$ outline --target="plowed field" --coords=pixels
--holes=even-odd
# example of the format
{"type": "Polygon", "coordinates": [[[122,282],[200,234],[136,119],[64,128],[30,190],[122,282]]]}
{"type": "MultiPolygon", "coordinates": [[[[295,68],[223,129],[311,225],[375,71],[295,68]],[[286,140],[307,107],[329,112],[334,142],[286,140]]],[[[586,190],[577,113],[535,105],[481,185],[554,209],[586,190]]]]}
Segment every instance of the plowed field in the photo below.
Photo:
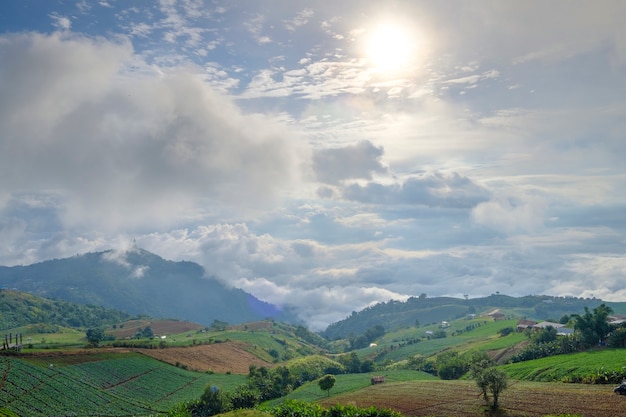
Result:
{"type": "Polygon", "coordinates": [[[272,366],[271,364],[262,360],[245,350],[245,344],[238,342],[230,341],[232,342],[217,343],[209,345],[202,345],[186,347],[173,347],[162,349],[135,349],[144,354],[173,365],[178,364],[182,366],[186,366],[189,370],[202,371],[202,372],[211,371],[218,373],[223,373],[230,372],[234,374],[248,374],[250,364],[268,367],[272,366]]]}
{"type": "MultiPolygon", "coordinates": [[[[484,417],[490,415],[484,401],[479,394],[473,382],[469,381],[414,381],[412,382],[380,384],[355,393],[338,396],[322,401],[324,405],[351,404],[361,407],[373,406],[394,409],[410,417],[426,416],[439,417],[484,417]]],[[[536,417],[551,414],[577,414],[584,417],[614,417],[626,415],[626,396],[620,396],[613,393],[613,386],[551,383],[518,383],[511,381],[509,388],[502,393],[500,400],[500,412],[493,416],[520,417],[536,417]]]]}

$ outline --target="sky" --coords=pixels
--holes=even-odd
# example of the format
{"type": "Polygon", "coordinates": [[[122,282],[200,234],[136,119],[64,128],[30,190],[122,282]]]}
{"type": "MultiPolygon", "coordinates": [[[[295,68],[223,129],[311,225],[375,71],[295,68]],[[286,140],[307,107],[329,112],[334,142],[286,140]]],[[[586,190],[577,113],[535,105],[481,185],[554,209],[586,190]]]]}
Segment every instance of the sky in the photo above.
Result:
{"type": "Polygon", "coordinates": [[[266,0],[4,0],[0,8],[0,265],[22,265],[89,252],[113,249],[122,252],[136,245],[168,259],[201,263],[208,275],[279,306],[292,305],[311,329],[319,330],[372,304],[416,296],[482,297],[492,294],[594,297],[609,301],[626,301],[626,2],[619,0],[490,1],[266,0]]]}

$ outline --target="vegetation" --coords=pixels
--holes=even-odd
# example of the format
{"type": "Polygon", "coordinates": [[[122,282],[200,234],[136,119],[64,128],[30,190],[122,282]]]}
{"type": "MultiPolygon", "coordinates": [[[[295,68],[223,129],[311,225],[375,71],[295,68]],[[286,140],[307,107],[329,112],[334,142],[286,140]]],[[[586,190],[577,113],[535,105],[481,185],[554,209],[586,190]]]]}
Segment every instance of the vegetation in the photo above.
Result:
{"type": "Polygon", "coordinates": [[[40,334],[59,332],[59,327],[80,328],[104,326],[129,320],[133,317],[125,312],[92,305],[83,305],[65,301],[44,299],[27,293],[4,289],[0,291],[0,330],[7,330],[29,325],[36,325],[40,334]]]}
{"type": "MultiPolygon", "coordinates": [[[[298,322],[289,309],[281,309],[260,300],[240,289],[229,288],[216,279],[205,276],[203,268],[196,263],[168,261],[143,249],[135,248],[125,252],[109,251],[77,255],[70,258],[50,260],[27,266],[0,267],[0,282],[10,288],[56,299],[126,311],[134,316],[169,317],[181,317],[208,326],[212,324],[206,320],[218,319],[234,323],[252,322],[270,317],[290,323],[298,322]]],[[[67,327],[91,327],[102,326],[102,322],[89,322],[90,315],[60,314],[56,317],[46,310],[33,310],[33,315],[40,315],[41,319],[34,319],[38,323],[69,316],[77,322],[61,324],[67,327]]],[[[2,328],[11,328],[26,324],[22,322],[6,323],[2,328]]],[[[112,319],[109,323],[124,321],[124,319],[112,319]]]]}
{"type": "Polygon", "coordinates": [[[335,376],[331,374],[328,374],[324,376],[318,381],[318,384],[321,390],[327,392],[328,396],[330,396],[330,390],[334,385],[336,381],[336,380],[335,376]]]}
{"type": "Polygon", "coordinates": [[[493,366],[490,367],[484,368],[478,371],[473,374],[476,384],[481,391],[482,395],[486,402],[489,402],[488,394],[492,394],[492,408],[498,408],[499,404],[498,400],[503,390],[507,388],[507,374],[493,366]]]}
{"type": "MultiPolygon", "coordinates": [[[[178,333],[169,333],[155,320],[120,321],[70,329],[47,321],[9,330],[13,334],[25,332],[28,342],[21,352],[6,352],[0,359],[0,406],[22,416],[67,414],[96,415],[128,415],[167,414],[173,416],[209,415],[252,408],[276,415],[362,416],[367,415],[395,416],[398,411],[408,415],[461,415],[484,415],[485,402],[492,408],[503,408],[507,416],[540,416],[553,410],[528,411],[533,404],[524,405],[518,391],[521,387],[527,394],[537,387],[519,381],[551,381],[586,383],[591,392],[609,393],[612,387],[595,388],[600,384],[614,384],[626,377],[626,353],[622,348],[626,343],[626,327],[609,326],[607,319],[613,308],[605,303],[563,315],[559,320],[576,329],[574,336],[562,337],[551,327],[526,334],[515,331],[517,319],[496,321],[486,316],[472,316],[482,312],[473,300],[463,300],[465,311],[459,318],[446,316],[446,323],[430,322],[422,316],[412,318],[407,326],[390,328],[371,319],[360,333],[352,333],[343,339],[327,340],[303,327],[268,320],[231,325],[216,319],[211,326],[187,326],[178,333]],[[202,373],[189,371],[201,369],[184,360],[220,346],[229,352],[237,350],[251,362],[236,375],[204,368],[202,373]],[[114,346],[125,346],[158,357],[160,362],[136,353],[118,353],[114,346]],[[74,347],[88,348],[89,354],[66,351],[74,347]],[[384,383],[371,385],[373,376],[384,378],[384,383]],[[423,402],[419,409],[428,414],[416,414],[415,407],[423,402]],[[506,390],[512,378],[515,390],[506,390]]],[[[441,313],[445,310],[457,311],[456,306],[440,304],[442,299],[429,299],[425,295],[405,303],[385,303],[385,311],[394,311],[402,317],[405,306],[424,308],[441,313]]],[[[539,392],[577,391],[575,384],[540,385],[539,392]]],[[[502,299],[510,314],[516,309],[513,300],[499,295],[487,298],[492,302],[502,299]]],[[[579,403],[575,408],[561,408],[572,413],[589,414],[579,403]]],[[[392,323],[391,315],[381,323],[392,323]]]]}

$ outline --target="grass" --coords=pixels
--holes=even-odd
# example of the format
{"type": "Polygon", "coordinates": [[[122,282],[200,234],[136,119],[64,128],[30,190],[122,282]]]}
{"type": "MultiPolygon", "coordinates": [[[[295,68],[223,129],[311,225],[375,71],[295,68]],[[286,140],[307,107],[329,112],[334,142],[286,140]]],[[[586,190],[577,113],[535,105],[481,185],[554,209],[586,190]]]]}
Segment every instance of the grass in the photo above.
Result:
{"type": "MultiPolygon", "coordinates": [[[[501,367],[510,377],[521,380],[540,381],[582,382],[574,379],[578,377],[583,378],[596,376],[609,375],[613,372],[624,373],[626,368],[626,349],[607,349],[596,350],[564,355],[560,355],[528,361],[505,365],[501,367]]],[[[613,383],[618,381],[605,380],[605,383],[613,383]]],[[[587,382],[602,382],[595,379],[587,382]]]]}
{"type": "Polygon", "coordinates": [[[438,326],[433,326],[416,329],[406,329],[385,335],[379,346],[359,350],[360,356],[377,357],[377,362],[397,362],[416,355],[431,356],[448,349],[454,349],[462,353],[469,350],[501,350],[515,345],[526,338],[522,333],[514,333],[504,337],[500,336],[499,331],[504,328],[516,326],[517,320],[492,321],[482,318],[469,320],[459,320],[452,322],[452,326],[446,330],[448,334],[446,338],[423,340],[416,343],[407,343],[407,341],[423,336],[426,330],[436,330],[438,326]],[[469,326],[474,328],[466,330],[469,326]]]}
{"type": "MultiPolygon", "coordinates": [[[[358,391],[367,387],[371,386],[371,377],[375,375],[384,375],[386,383],[401,382],[420,380],[437,380],[434,376],[421,372],[406,370],[400,370],[396,371],[388,371],[380,373],[348,374],[336,375],[336,383],[330,391],[330,395],[333,396],[358,391]]],[[[327,397],[328,394],[320,389],[316,380],[305,384],[286,396],[275,400],[269,401],[266,405],[276,405],[282,403],[287,400],[297,400],[311,402],[320,400],[327,397]]]]}

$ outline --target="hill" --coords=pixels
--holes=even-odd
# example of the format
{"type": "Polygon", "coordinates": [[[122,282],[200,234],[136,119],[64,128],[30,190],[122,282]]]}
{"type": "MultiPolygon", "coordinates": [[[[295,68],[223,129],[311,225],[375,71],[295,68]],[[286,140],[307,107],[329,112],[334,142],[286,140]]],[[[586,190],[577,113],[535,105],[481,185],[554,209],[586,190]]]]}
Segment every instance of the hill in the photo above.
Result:
{"type": "Polygon", "coordinates": [[[83,305],[66,301],[45,299],[28,293],[11,290],[0,290],[0,331],[30,325],[37,325],[45,327],[56,326],[79,328],[93,327],[112,324],[129,320],[132,316],[125,312],[92,305],[83,305]]]}
{"type": "Polygon", "coordinates": [[[241,289],[229,288],[215,278],[207,277],[202,267],[196,263],[183,261],[179,262],[168,261],[143,249],[134,248],[124,253],[109,251],[79,255],[70,258],[50,260],[27,266],[0,267],[0,285],[4,288],[15,289],[48,298],[63,300],[86,305],[95,305],[125,311],[133,315],[145,315],[162,318],[174,318],[209,325],[216,320],[231,323],[240,323],[264,319],[269,317],[286,322],[298,322],[289,310],[282,310],[271,304],[262,301],[241,289]]]}
{"type": "MultiPolygon", "coordinates": [[[[386,331],[390,331],[413,326],[439,323],[443,321],[449,321],[469,315],[480,314],[496,310],[505,317],[526,318],[532,320],[541,320],[558,321],[562,315],[582,314],[585,307],[592,309],[603,303],[601,299],[591,298],[559,297],[539,295],[520,297],[514,297],[498,294],[492,294],[491,296],[471,299],[462,299],[450,297],[429,297],[425,295],[410,298],[405,302],[393,300],[376,304],[328,326],[321,334],[331,340],[347,338],[351,335],[358,335],[362,334],[374,326],[380,325],[384,327],[386,331]]],[[[612,307],[614,312],[622,314],[626,309],[626,302],[603,302],[612,307]]]]}

